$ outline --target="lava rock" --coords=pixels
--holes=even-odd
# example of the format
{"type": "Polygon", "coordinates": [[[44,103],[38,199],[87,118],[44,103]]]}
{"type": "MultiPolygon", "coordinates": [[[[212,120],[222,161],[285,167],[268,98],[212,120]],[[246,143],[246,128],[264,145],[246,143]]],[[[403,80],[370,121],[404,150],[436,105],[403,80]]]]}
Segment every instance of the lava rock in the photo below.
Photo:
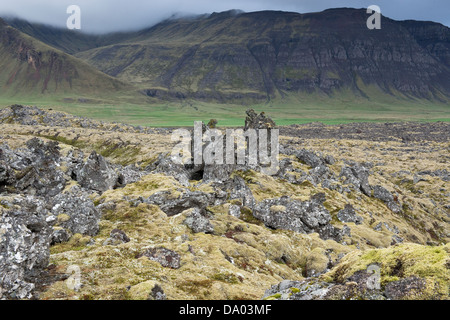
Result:
{"type": "Polygon", "coordinates": [[[373,187],[373,196],[378,199],[382,200],[386,204],[389,209],[395,213],[398,213],[402,211],[402,210],[398,202],[394,197],[388,190],[381,186],[378,185],[373,187]]]}
{"type": "Polygon", "coordinates": [[[388,283],[385,288],[385,294],[388,299],[395,300],[402,300],[409,296],[409,297],[414,296],[415,293],[419,293],[425,289],[426,285],[426,281],[423,279],[414,276],[406,278],[397,281],[393,281],[388,283]]]}
{"type": "Polygon", "coordinates": [[[144,256],[150,259],[159,263],[164,267],[168,267],[170,268],[177,269],[181,267],[180,261],[181,259],[179,254],[174,251],[167,249],[163,247],[157,247],[155,248],[147,249],[145,252],[137,256],[137,258],[144,256]]]}
{"type": "Polygon", "coordinates": [[[357,163],[353,163],[349,165],[344,165],[341,170],[340,177],[345,177],[345,184],[350,184],[354,186],[356,190],[361,190],[366,196],[371,196],[372,189],[368,181],[369,173],[369,169],[362,165],[357,163]]]}
{"type": "Polygon", "coordinates": [[[167,300],[167,299],[166,295],[161,287],[157,284],[156,284],[152,289],[147,300],[167,300]]]}
{"type": "Polygon", "coordinates": [[[331,216],[323,206],[325,199],[325,195],[320,193],[312,197],[309,201],[292,200],[288,197],[284,197],[264,200],[256,205],[253,211],[254,217],[264,222],[267,227],[278,229],[290,230],[302,233],[306,233],[318,232],[323,239],[337,239],[339,242],[341,238],[340,231],[331,225],[330,226],[331,216]]]}
{"type": "Polygon", "coordinates": [[[58,195],[52,199],[52,205],[51,212],[58,217],[58,226],[68,230],[73,234],[79,233],[85,235],[92,236],[96,236],[99,230],[98,224],[101,217],[101,212],[97,209],[87,193],[76,186],[69,191],[58,195]]]}
{"type": "Polygon", "coordinates": [[[203,212],[207,206],[214,203],[214,195],[205,193],[200,191],[193,191],[187,190],[176,199],[170,199],[170,192],[158,192],[151,196],[144,201],[147,203],[159,205],[162,211],[163,211],[169,216],[173,216],[191,208],[197,208],[203,212]]]}
{"type": "Polygon", "coordinates": [[[0,215],[0,299],[29,299],[34,296],[35,282],[39,275],[48,265],[50,253],[49,250],[51,235],[51,227],[46,223],[44,214],[34,211],[9,211],[0,215]]]}
{"type": "Polygon", "coordinates": [[[249,129],[268,129],[275,128],[276,126],[275,122],[263,112],[262,112],[258,115],[255,111],[254,109],[248,109],[246,112],[247,116],[245,120],[245,124],[244,131],[248,130],[249,129]]]}
{"type": "Polygon", "coordinates": [[[93,151],[84,165],[80,170],[77,176],[77,180],[81,186],[89,190],[93,190],[102,193],[105,191],[113,189],[116,185],[118,180],[118,175],[112,168],[105,159],[105,158],[93,151]]]}
{"type": "Polygon", "coordinates": [[[195,208],[186,213],[186,218],[183,222],[183,225],[184,224],[190,228],[194,233],[198,233],[202,232],[207,233],[212,233],[214,230],[214,228],[210,222],[208,218],[201,214],[200,210],[197,208],[195,208]]]}
{"type": "Polygon", "coordinates": [[[346,223],[350,222],[354,222],[356,224],[362,224],[363,218],[357,215],[352,205],[348,204],[346,204],[344,209],[340,210],[337,215],[338,219],[342,222],[346,222],[346,223]]]}
{"type": "Polygon", "coordinates": [[[104,245],[113,245],[113,246],[121,244],[130,242],[130,238],[127,236],[125,232],[119,229],[113,229],[110,233],[109,239],[108,237],[103,244],[104,245]]]}

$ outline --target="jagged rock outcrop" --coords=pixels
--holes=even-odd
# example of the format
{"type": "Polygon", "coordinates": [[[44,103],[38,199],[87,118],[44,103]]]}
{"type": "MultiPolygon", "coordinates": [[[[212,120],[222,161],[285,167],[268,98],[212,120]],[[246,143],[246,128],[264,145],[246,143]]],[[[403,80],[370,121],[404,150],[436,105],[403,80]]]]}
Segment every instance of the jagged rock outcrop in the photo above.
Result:
{"type": "Polygon", "coordinates": [[[164,292],[160,285],[156,284],[152,289],[150,294],[149,295],[147,300],[158,300],[156,301],[163,300],[167,300],[166,294],[164,292]]]}
{"type": "Polygon", "coordinates": [[[352,205],[347,204],[344,209],[343,209],[338,212],[337,217],[341,222],[353,222],[356,224],[361,224],[363,220],[363,218],[362,217],[357,215],[355,210],[352,205]]]}
{"type": "Polygon", "coordinates": [[[356,163],[351,163],[343,167],[340,174],[341,177],[345,178],[344,183],[351,185],[357,190],[362,191],[366,196],[371,196],[371,187],[368,181],[369,173],[369,169],[363,165],[356,163]]]}
{"type": "MultiPolygon", "coordinates": [[[[2,192],[6,185],[13,185],[15,181],[15,176],[13,171],[9,165],[4,161],[0,161],[0,192],[2,192]]],[[[1,153],[1,148],[0,151],[1,153]]]]}
{"type": "Polygon", "coordinates": [[[195,208],[186,213],[186,219],[182,222],[187,226],[195,233],[203,232],[204,233],[212,233],[214,230],[214,228],[210,222],[208,218],[203,215],[202,214],[199,208],[195,208]]]}
{"type": "Polygon", "coordinates": [[[118,179],[118,175],[102,156],[93,151],[84,165],[80,170],[77,175],[77,179],[81,186],[85,188],[91,189],[99,192],[103,192],[112,189],[116,186],[118,179]]]}
{"type": "Polygon", "coordinates": [[[0,299],[29,299],[33,297],[33,292],[35,288],[35,283],[43,269],[47,267],[50,255],[49,250],[51,234],[51,226],[46,220],[46,214],[41,210],[12,210],[0,215],[0,299]]]}
{"type": "MultiPolygon", "coordinates": [[[[59,194],[52,200],[52,205],[51,212],[56,218],[58,222],[56,226],[63,228],[70,233],[73,234],[79,233],[83,235],[95,236],[99,230],[98,222],[100,221],[101,213],[94,205],[88,194],[78,187],[73,187],[70,191],[59,194]]],[[[62,233],[59,229],[57,233],[62,233]]]]}
{"type": "Polygon", "coordinates": [[[301,201],[290,199],[290,197],[284,197],[273,199],[264,200],[256,205],[253,212],[254,217],[264,222],[265,225],[271,228],[278,229],[290,230],[302,233],[307,233],[318,232],[323,239],[327,239],[331,238],[340,241],[342,235],[336,228],[330,225],[331,217],[328,211],[322,206],[325,199],[325,194],[317,194],[308,201],[301,201]]]}
{"type": "Polygon", "coordinates": [[[385,286],[384,290],[375,286],[371,281],[372,274],[363,271],[355,273],[346,283],[333,283],[321,281],[316,278],[310,278],[300,281],[295,281],[285,280],[267,290],[264,295],[263,299],[272,300],[402,300],[412,298],[426,288],[426,280],[414,276],[390,282],[385,286]]]}
{"type": "Polygon", "coordinates": [[[208,205],[214,203],[214,195],[205,193],[200,191],[195,191],[185,190],[179,197],[175,199],[171,199],[171,192],[160,192],[156,193],[148,198],[144,200],[145,203],[156,204],[169,216],[173,216],[178,214],[184,211],[192,208],[196,208],[203,212],[208,205]]]}
{"type": "Polygon", "coordinates": [[[356,274],[344,284],[338,284],[321,281],[316,278],[310,278],[300,281],[290,281],[286,280],[277,285],[272,286],[264,295],[264,299],[273,300],[347,300],[386,300],[386,296],[384,296],[382,291],[369,285],[370,284],[369,279],[371,275],[365,272],[361,272],[356,274]]]}
{"type": "Polygon", "coordinates": [[[184,165],[176,162],[169,153],[159,155],[157,160],[150,166],[145,169],[149,171],[151,170],[157,173],[163,173],[172,176],[180,182],[184,186],[188,186],[190,185],[189,181],[191,177],[191,175],[184,165]]]}
{"type": "Polygon", "coordinates": [[[8,185],[11,191],[23,192],[30,195],[34,195],[50,197],[54,196],[62,191],[66,184],[63,172],[56,168],[60,161],[60,156],[58,144],[52,141],[45,143],[37,138],[33,138],[27,142],[27,149],[23,149],[15,151],[10,150],[6,145],[0,146],[0,160],[3,160],[3,174],[4,178],[2,179],[3,189],[8,185]],[[13,177],[13,170],[18,171],[13,177]]]}
{"type": "Polygon", "coordinates": [[[268,116],[263,112],[262,111],[259,115],[253,110],[255,109],[248,109],[246,112],[247,116],[245,120],[245,124],[244,131],[248,130],[249,129],[272,129],[276,127],[276,125],[274,121],[268,116]]]}
{"type": "Polygon", "coordinates": [[[386,203],[387,207],[391,210],[396,213],[398,213],[402,211],[402,209],[397,198],[392,195],[387,189],[381,186],[378,185],[373,187],[373,196],[376,198],[381,200],[386,203]]]}

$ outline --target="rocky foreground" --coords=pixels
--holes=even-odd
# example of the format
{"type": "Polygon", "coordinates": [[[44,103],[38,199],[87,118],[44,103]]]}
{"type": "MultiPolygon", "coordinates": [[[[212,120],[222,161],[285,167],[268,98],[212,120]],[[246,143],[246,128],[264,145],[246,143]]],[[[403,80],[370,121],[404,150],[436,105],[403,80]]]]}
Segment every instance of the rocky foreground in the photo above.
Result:
{"type": "MultiPolygon", "coordinates": [[[[169,155],[173,145],[170,129],[155,129],[104,123],[32,107],[12,106],[0,110],[0,299],[353,299],[449,299],[450,279],[450,127],[444,123],[352,124],[337,126],[315,124],[281,127],[279,169],[275,176],[264,175],[258,166],[177,165],[169,155]]],[[[245,128],[261,128],[273,122],[265,116],[248,112],[245,128]]]]}

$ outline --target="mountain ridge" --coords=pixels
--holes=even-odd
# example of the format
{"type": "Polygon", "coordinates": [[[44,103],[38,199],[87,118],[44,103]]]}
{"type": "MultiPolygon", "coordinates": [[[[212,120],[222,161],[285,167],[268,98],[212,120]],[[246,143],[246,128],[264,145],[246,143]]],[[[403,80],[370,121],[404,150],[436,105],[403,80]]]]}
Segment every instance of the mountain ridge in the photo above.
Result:
{"type": "Polygon", "coordinates": [[[165,21],[139,33],[132,43],[116,44],[79,53],[79,57],[108,74],[140,84],[151,85],[146,94],[153,96],[171,96],[187,98],[228,100],[227,93],[239,99],[241,94],[269,100],[294,94],[321,92],[331,96],[337,91],[349,90],[356,96],[371,97],[369,86],[375,86],[376,94],[399,95],[409,99],[427,99],[447,101],[450,92],[449,43],[450,29],[442,26],[405,23],[383,17],[383,26],[381,30],[368,30],[365,24],[368,17],[366,11],[350,9],[333,9],[318,13],[303,14],[269,11],[236,14],[213,14],[206,18],[187,20],[165,21]],[[422,44],[426,44],[430,35],[435,36],[437,30],[443,34],[440,49],[427,48],[415,39],[420,38],[422,44]],[[421,38],[414,34],[417,25],[419,30],[426,29],[421,38]]]}
{"type": "Polygon", "coordinates": [[[283,101],[293,98],[318,95],[332,100],[336,98],[376,101],[381,97],[394,103],[399,99],[406,101],[430,101],[438,103],[448,103],[450,96],[450,29],[442,24],[412,20],[398,21],[382,16],[382,30],[367,30],[366,21],[369,16],[364,9],[336,8],[314,13],[301,13],[278,11],[242,12],[234,10],[191,17],[176,17],[165,20],[151,27],[134,32],[109,34],[102,37],[65,30],[47,29],[41,25],[36,26],[19,20],[10,23],[25,32],[84,61],[102,72],[139,88],[141,93],[152,99],[182,101],[191,99],[227,103],[249,104],[272,101],[283,101]],[[53,33],[62,35],[60,39],[51,38],[53,33]]]}
{"type": "Polygon", "coordinates": [[[3,96],[58,94],[96,94],[111,90],[117,90],[126,89],[128,85],[119,80],[107,75],[76,58],[31,37],[8,25],[5,21],[1,20],[0,27],[0,91],[3,96]]]}

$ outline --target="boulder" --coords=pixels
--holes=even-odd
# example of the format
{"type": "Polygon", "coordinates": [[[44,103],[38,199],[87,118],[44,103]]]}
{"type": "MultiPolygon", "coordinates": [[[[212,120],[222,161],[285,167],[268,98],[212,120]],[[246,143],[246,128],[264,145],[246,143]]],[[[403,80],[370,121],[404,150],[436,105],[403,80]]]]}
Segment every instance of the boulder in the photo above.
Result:
{"type": "Polygon", "coordinates": [[[349,184],[354,186],[356,190],[361,190],[366,196],[371,196],[371,187],[368,181],[369,173],[369,169],[361,164],[356,163],[352,163],[349,165],[344,165],[341,170],[340,177],[345,177],[345,184],[349,184]]]}
{"type": "Polygon", "coordinates": [[[108,237],[103,244],[104,245],[113,245],[113,246],[121,244],[130,242],[130,240],[128,236],[127,236],[125,232],[119,229],[113,229],[110,233],[109,239],[108,237]]]}
{"type": "Polygon", "coordinates": [[[247,116],[245,120],[245,126],[244,130],[253,129],[268,129],[275,128],[276,126],[275,122],[263,112],[262,111],[259,115],[253,110],[255,109],[248,109],[246,112],[247,116]]]}
{"type": "Polygon", "coordinates": [[[80,170],[77,176],[77,180],[82,187],[89,190],[93,190],[102,193],[105,191],[113,189],[116,185],[118,180],[118,175],[108,163],[102,155],[98,155],[94,150],[90,155],[86,162],[80,170]]]}
{"type": "Polygon", "coordinates": [[[198,208],[194,208],[186,212],[186,218],[183,222],[183,225],[184,224],[190,228],[194,233],[198,233],[202,232],[205,233],[212,233],[214,230],[214,228],[210,222],[208,218],[201,214],[200,209],[198,208]]]}
{"type": "Polygon", "coordinates": [[[389,209],[395,213],[398,213],[402,211],[402,209],[398,201],[388,190],[381,186],[378,185],[373,187],[373,195],[374,197],[383,201],[389,209]]]}
{"type": "Polygon", "coordinates": [[[38,211],[20,211],[9,211],[0,215],[0,299],[31,299],[34,295],[34,290],[39,276],[48,265],[50,255],[49,250],[51,234],[51,228],[45,219],[45,214],[38,211]]]}
{"type": "Polygon", "coordinates": [[[96,236],[99,230],[98,224],[101,217],[101,212],[97,209],[87,193],[76,186],[69,191],[58,195],[52,199],[51,204],[52,205],[51,212],[57,219],[57,226],[58,226],[67,230],[74,234],[78,233],[83,235],[96,236]]]}
{"type": "Polygon", "coordinates": [[[331,216],[327,210],[322,206],[326,196],[322,193],[315,195],[308,201],[304,201],[294,200],[286,196],[279,198],[264,200],[256,205],[253,211],[254,217],[264,222],[267,227],[278,229],[290,230],[305,234],[316,232],[324,239],[334,239],[339,242],[341,238],[341,232],[330,224],[331,216]]]}
{"type": "Polygon", "coordinates": [[[157,262],[163,266],[168,268],[177,269],[181,267],[180,260],[180,255],[174,251],[167,249],[163,247],[152,248],[148,249],[141,254],[137,255],[137,258],[140,258],[144,256],[152,260],[157,262]]]}
{"type": "Polygon", "coordinates": [[[171,192],[158,192],[154,194],[148,198],[144,200],[144,202],[160,206],[161,210],[165,212],[169,216],[173,216],[178,214],[184,211],[192,208],[196,208],[203,212],[208,205],[213,204],[215,199],[213,194],[209,194],[199,191],[195,191],[185,190],[179,197],[175,199],[171,199],[171,192]]]}
{"type": "Polygon", "coordinates": [[[337,218],[342,222],[352,222],[356,224],[362,224],[363,218],[357,215],[352,205],[348,204],[346,204],[344,209],[340,210],[337,215],[337,218]]]}

